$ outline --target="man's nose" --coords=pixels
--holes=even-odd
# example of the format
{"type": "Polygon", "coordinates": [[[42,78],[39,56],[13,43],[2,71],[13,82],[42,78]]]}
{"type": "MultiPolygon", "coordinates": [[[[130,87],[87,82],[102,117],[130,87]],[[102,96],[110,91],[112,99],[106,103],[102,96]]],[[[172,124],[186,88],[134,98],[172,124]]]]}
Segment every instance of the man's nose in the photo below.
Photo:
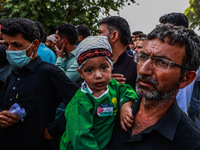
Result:
{"type": "Polygon", "coordinates": [[[153,60],[149,59],[145,62],[144,63],[143,65],[139,65],[138,68],[138,73],[140,74],[147,75],[151,75],[153,71],[153,66],[152,61],[153,60]]]}

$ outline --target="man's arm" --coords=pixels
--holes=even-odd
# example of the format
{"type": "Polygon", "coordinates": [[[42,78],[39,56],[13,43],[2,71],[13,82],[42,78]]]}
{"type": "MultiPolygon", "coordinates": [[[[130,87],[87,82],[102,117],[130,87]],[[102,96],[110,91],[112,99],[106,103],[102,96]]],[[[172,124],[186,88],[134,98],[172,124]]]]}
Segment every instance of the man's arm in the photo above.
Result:
{"type": "MultiPolygon", "coordinates": [[[[76,92],[79,88],[79,86],[73,82],[66,76],[64,72],[59,69],[58,71],[54,72],[52,72],[51,79],[55,95],[56,95],[55,103],[60,104],[62,101],[67,107],[67,105],[76,92]]],[[[44,132],[44,137],[47,139],[51,139],[52,137],[56,137],[60,138],[62,135],[65,129],[66,123],[64,115],[64,110],[62,114],[62,115],[56,119],[52,122],[48,124],[44,132]]]]}
{"type": "Polygon", "coordinates": [[[78,66],[78,64],[75,59],[74,57],[74,62],[73,63],[65,72],[65,73],[70,80],[76,82],[78,82],[81,78],[81,77],[77,70],[78,66]]]}

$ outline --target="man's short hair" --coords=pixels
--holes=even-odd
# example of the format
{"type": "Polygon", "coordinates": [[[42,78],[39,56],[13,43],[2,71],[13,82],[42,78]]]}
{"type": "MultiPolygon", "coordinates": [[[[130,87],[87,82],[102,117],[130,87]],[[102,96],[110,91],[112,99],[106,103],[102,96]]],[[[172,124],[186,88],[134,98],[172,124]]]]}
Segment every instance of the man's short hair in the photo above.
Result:
{"type": "Polygon", "coordinates": [[[133,33],[132,31],[132,35],[136,35],[143,34],[143,32],[141,31],[134,31],[133,33]]]}
{"type": "Polygon", "coordinates": [[[46,33],[45,33],[43,25],[39,22],[37,21],[35,21],[36,24],[38,28],[40,33],[40,37],[39,41],[43,43],[45,43],[46,39],[46,33]]]}
{"type": "Polygon", "coordinates": [[[39,30],[37,26],[34,21],[24,18],[9,18],[11,19],[6,19],[2,21],[2,25],[1,30],[2,34],[5,34],[10,36],[14,36],[20,33],[22,34],[23,38],[31,42],[32,42],[36,39],[40,40],[40,35],[39,30]]]}
{"type": "Polygon", "coordinates": [[[163,24],[168,23],[169,23],[173,24],[177,26],[183,26],[187,28],[188,28],[189,24],[189,22],[187,18],[183,13],[178,13],[174,12],[172,13],[166,14],[160,17],[159,20],[160,23],[165,23],[163,24]]]}
{"type": "Polygon", "coordinates": [[[90,28],[89,30],[88,26],[84,25],[79,25],[76,27],[78,31],[78,34],[83,36],[84,39],[89,36],[90,36],[90,28]]]}
{"type": "Polygon", "coordinates": [[[186,55],[183,59],[183,61],[182,66],[186,68],[185,70],[183,69],[181,70],[183,74],[186,71],[195,71],[199,68],[200,62],[200,38],[193,30],[186,28],[183,26],[175,26],[171,24],[159,24],[161,25],[157,25],[155,29],[150,33],[149,33],[147,37],[149,41],[150,40],[157,38],[161,41],[164,42],[164,39],[167,38],[169,39],[169,45],[173,45],[177,43],[179,43],[181,47],[185,45],[186,47],[186,55]]]}
{"type": "Polygon", "coordinates": [[[70,23],[62,23],[56,27],[56,30],[58,30],[58,35],[62,38],[66,38],[71,45],[76,45],[78,40],[78,32],[75,26],[70,23]]]}
{"type": "Polygon", "coordinates": [[[115,29],[119,34],[119,38],[121,42],[124,46],[127,46],[129,44],[131,35],[130,28],[128,23],[124,18],[117,16],[112,16],[104,18],[99,22],[100,26],[102,24],[106,24],[110,33],[112,33],[115,29]]]}

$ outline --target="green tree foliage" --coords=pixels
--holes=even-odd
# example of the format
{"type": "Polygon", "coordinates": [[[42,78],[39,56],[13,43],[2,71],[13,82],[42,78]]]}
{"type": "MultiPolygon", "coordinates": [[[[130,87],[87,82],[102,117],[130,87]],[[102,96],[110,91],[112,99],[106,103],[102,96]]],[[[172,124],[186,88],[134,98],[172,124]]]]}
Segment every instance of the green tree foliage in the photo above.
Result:
{"type": "Polygon", "coordinates": [[[185,11],[185,15],[187,16],[190,23],[190,28],[200,30],[200,1],[198,0],[189,0],[189,6],[185,11]]]}
{"type": "Polygon", "coordinates": [[[44,26],[45,30],[48,34],[54,32],[54,27],[63,22],[69,22],[75,25],[84,24],[88,25],[88,27],[94,32],[92,33],[96,32],[97,28],[98,28],[97,24],[100,18],[100,14],[105,16],[109,15],[110,10],[118,11],[121,8],[127,4],[130,5],[130,3],[135,3],[135,0],[0,0],[1,4],[0,9],[0,19],[10,18],[17,17],[28,18],[32,20],[41,22],[44,26]]]}

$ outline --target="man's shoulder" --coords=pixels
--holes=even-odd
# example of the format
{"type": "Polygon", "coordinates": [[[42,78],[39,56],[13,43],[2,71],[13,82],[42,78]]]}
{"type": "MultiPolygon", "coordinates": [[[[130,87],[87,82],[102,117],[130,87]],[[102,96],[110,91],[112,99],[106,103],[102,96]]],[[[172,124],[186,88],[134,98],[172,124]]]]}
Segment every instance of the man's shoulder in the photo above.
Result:
{"type": "MultiPolygon", "coordinates": [[[[182,112],[180,120],[176,129],[176,134],[175,139],[179,140],[182,139],[181,141],[186,141],[190,142],[195,143],[194,141],[198,141],[199,144],[200,138],[200,130],[192,120],[183,112],[182,112]]],[[[200,144],[199,145],[200,147],[200,144]]]]}
{"type": "Polygon", "coordinates": [[[61,69],[54,65],[44,61],[43,61],[38,65],[38,69],[36,70],[44,72],[49,72],[51,74],[55,72],[63,72],[61,69]]]}
{"type": "Polygon", "coordinates": [[[133,56],[127,53],[129,52],[126,51],[123,53],[124,59],[122,60],[126,61],[130,62],[128,63],[136,64],[134,61],[134,56],[133,56]]]}

